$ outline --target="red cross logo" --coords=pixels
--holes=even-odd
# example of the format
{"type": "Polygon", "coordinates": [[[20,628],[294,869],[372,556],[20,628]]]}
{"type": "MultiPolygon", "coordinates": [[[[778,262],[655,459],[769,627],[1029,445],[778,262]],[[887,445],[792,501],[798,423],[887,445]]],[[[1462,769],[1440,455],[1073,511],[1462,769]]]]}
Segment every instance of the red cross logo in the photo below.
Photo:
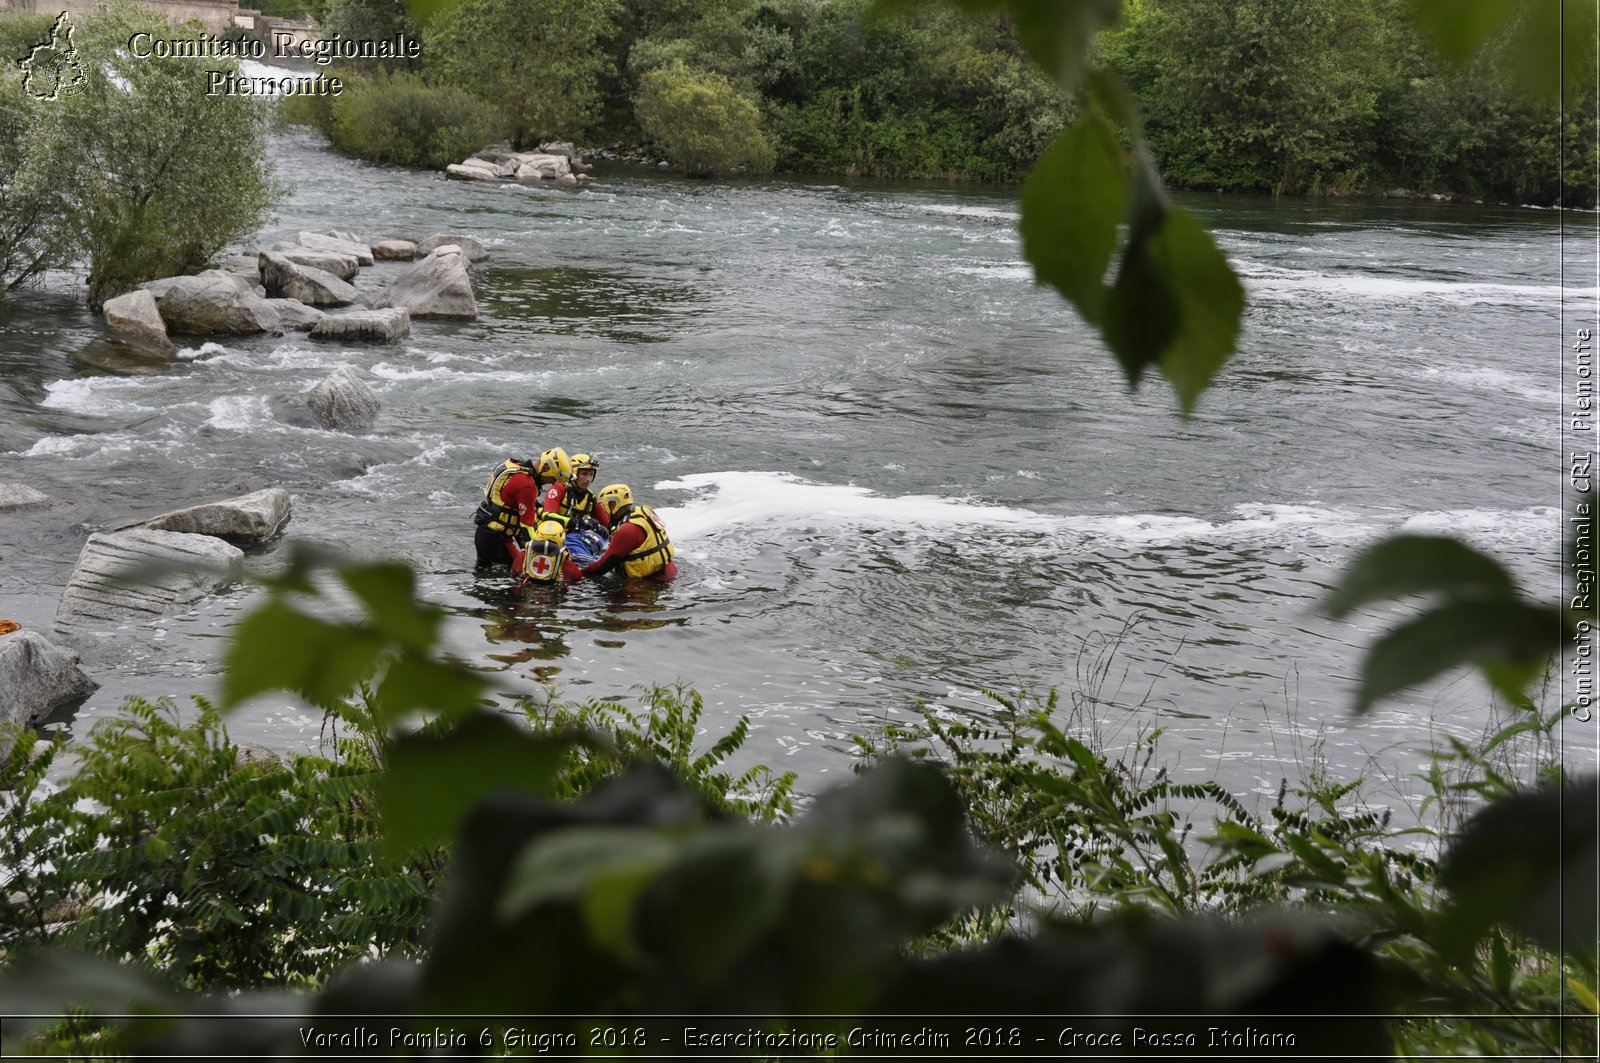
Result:
{"type": "Polygon", "coordinates": [[[528,566],[531,575],[539,579],[548,579],[553,573],[553,561],[550,556],[542,554],[531,555],[528,566]]]}

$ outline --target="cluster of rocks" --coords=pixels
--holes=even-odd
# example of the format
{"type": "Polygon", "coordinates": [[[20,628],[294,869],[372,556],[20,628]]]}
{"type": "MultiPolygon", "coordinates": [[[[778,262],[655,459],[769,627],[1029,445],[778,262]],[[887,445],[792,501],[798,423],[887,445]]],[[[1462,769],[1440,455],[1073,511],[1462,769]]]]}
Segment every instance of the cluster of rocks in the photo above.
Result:
{"type": "Polygon", "coordinates": [[[538,152],[515,152],[504,142],[481,150],[458,164],[451,164],[446,167],[446,174],[450,179],[497,182],[511,180],[532,183],[547,180],[568,184],[576,184],[590,180],[590,168],[570,142],[554,142],[541,145],[538,152]]]}
{"type": "MultiPolygon", "coordinates": [[[[244,554],[239,545],[261,544],[277,534],[290,518],[291,502],[287,491],[276,488],[178,510],[90,536],[63,593],[54,618],[54,635],[69,639],[96,625],[173,615],[206,596],[228,588],[237,580],[244,554]]],[[[0,723],[11,722],[26,726],[61,708],[83,701],[99,684],[82,671],[78,654],[31,630],[16,630],[0,635],[0,723]]],[[[24,485],[0,484],[0,518],[56,505],[49,497],[24,485]]]]}
{"type": "Polygon", "coordinates": [[[171,357],[177,349],[169,334],[236,335],[306,331],[313,339],[396,342],[410,334],[411,318],[476,319],[477,305],[467,266],[488,256],[479,242],[467,236],[439,234],[419,243],[395,239],[369,243],[353,233],[334,230],[326,233],[300,232],[295,243],[279,243],[268,249],[224,257],[220,267],[196,275],[158,279],[105,303],[102,313],[110,332],[141,350],[171,357]],[[380,261],[411,263],[385,287],[364,292],[355,285],[359,271],[380,261]]]}

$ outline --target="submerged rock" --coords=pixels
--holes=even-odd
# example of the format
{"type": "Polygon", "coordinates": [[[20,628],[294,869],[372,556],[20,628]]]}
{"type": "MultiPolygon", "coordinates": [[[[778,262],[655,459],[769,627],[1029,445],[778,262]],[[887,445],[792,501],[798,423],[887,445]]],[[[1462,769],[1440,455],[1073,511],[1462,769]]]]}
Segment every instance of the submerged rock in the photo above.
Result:
{"type": "Polygon", "coordinates": [[[64,591],[55,617],[55,630],[69,632],[101,623],[149,619],[175,614],[203,597],[225,589],[236,581],[243,551],[215,536],[135,528],[91,535],[64,591]]]}
{"type": "Polygon", "coordinates": [[[30,486],[14,483],[0,483],[0,515],[37,511],[50,508],[57,503],[48,496],[30,486]]]}
{"type": "Polygon", "coordinates": [[[376,394],[349,366],[340,366],[307,394],[307,404],[322,425],[330,430],[366,431],[375,424],[381,403],[376,394]]]}
{"type": "Polygon", "coordinates": [[[141,522],[135,526],[163,531],[215,536],[235,541],[255,544],[264,542],[276,534],[291,518],[291,501],[289,493],[281,488],[270,488],[222,501],[205,503],[170,512],[141,522]]]}
{"type": "MultiPolygon", "coordinates": [[[[25,727],[60,708],[82,700],[98,689],[99,684],[82,671],[77,653],[56,646],[39,633],[23,630],[0,635],[0,724],[13,723],[25,727]]],[[[10,742],[0,734],[0,757],[9,752],[10,742]]]]}

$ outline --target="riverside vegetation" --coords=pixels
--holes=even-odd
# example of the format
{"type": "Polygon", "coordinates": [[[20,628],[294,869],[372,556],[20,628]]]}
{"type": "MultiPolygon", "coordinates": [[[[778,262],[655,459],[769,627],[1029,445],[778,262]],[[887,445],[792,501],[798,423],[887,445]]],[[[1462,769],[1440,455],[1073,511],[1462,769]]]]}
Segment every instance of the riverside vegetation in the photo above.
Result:
{"type": "MultiPolygon", "coordinates": [[[[1016,18],[996,2],[945,7],[863,0],[468,0],[452,4],[395,0],[314,0],[308,7],[330,30],[357,37],[410,33],[424,42],[420,62],[361,65],[340,75],[376,83],[337,99],[296,99],[285,111],[294,120],[316,124],[341,149],[368,159],[439,168],[502,136],[523,147],[544,139],[575,139],[663,156],[692,173],[782,172],[1004,181],[1020,179],[1077,113],[1077,101],[1027,60],[1016,18]],[[672,108],[665,101],[690,98],[696,106],[672,108]]],[[[1467,66],[1455,66],[1427,45],[1433,0],[1133,0],[1093,43],[1094,61],[1119,75],[1142,113],[1147,146],[1170,185],[1182,188],[1298,194],[1441,193],[1502,202],[1594,206],[1597,137],[1593,107],[1560,108],[1548,94],[1531,94],[1503,60],[1520,52],[1554,10],[1565,11],[1571,37],[1593,28],[1593,13],[1560,3],[1475,5],[1464,25],[1487,19],[1495,32],[1467,66]]],[[[1098,19],[1114,3],[1057,4],[1098,19]]]]}
{"type": "MultiPolygon", "coordinates": [[[[1361,554],[1324,606],[1333,615],[1419,597],[1422,607],[1376,641],[1361,667],[1356,710],[1459,665],[1476,665],[1512,714],[1478,751],[1454,745],[1435,760],[1433,797],[1415,825],[1393,826],[1364,807],[1352,782],[1311,777],[1263,811],[1219,789],[1168,778],[1147,735],[1125,752],[1097,747],[1074,710],[1094,704],[1096,683],[1041,701],[1002,699],[991,721],[930,713],[922,726],[864,737],[863,773],[791,816],[789,782],[756,768],[736,778],[724,769],[743,730],[698,753],[692,693],[654,694],[636,715],[607,705],[555,706],[539,727],[492,709],[490,679],[439,649],[440,609],[417,601],[405,566],[328,561],[294,549],[231,637],[220,710],[284,689],[328,712],[342,739],[330,758],[242,761],[208,708],[186,729],[146,704],[96,733],[66,797],[39,787],[54,747],[22,735],[5,765],[13,790],[4,818],[8,1001],[61,1020],[7,1033],[77,1052],[156,1050],[264,1055],[294,1044],[298,1019],[228,1024],[154,1017],[207,1009],[216,1014],[802,1014],[1353,1015],[1319,1033],[1316,1053],[1594,1054],[1597,782],[1567,777],[1559,760],[1502,759],[1525,743],[1548,745],[1569,706],[1534,700],[1528,688],[1594,614],[1528,600],[1497,561],[1447,538],[1401,535],[1361,554]],[[89,1014],[149,1014],[110,1024],[89,1014]]],[[[1208,232],[1164,194],[1132,97],[1114,71],[1085,67],[1097,21],[1111,22],[1118,6],[1018,2],[1010,7],[1017,40],[1052,83],[1077,92],[1077,117],[1041,156],[1022,192],[1022,248],[1037,272],[1096,327],[1132,385],[1155,369],[1190,409],[1235,348],[1243,291],[1208,232]]],[[[1433,4],[1438,30],[1465,59],[1505,28],[1494,17],[1461,23],[1433,4]]],[[[1558,92],[1592,92],[1593,63],[1571,62],[1558,92]]],[[[1593,571],[1574,543],[1570,572],[1593,571]]]]}

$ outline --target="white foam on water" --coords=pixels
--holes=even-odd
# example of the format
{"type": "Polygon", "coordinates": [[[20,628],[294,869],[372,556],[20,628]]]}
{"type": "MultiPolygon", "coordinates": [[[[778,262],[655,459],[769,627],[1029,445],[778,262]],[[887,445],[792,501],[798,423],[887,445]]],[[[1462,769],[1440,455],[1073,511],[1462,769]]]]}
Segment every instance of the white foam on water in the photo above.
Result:
{"type": "Polygon", "coordinates": [[[276,424],[265,396],[256,395],[224,395],[210,401],[209,406],[211,413],[204,425],[208,427],[239,431],[254,429],[269,424],[276,424]]]}
{"type": "Polygon", "coordinates": [[[1523,511],[1467,511],[1433,514],[1411,514],[1390,510],[1367,512],[1316,504],[1256,503],[1234,506],[1232,519],[1215,521],[1175,514],[1048,514],[1026,509],[930,495],[887,496],[856,485],[820,484],[781,472],[729,471],[697,474],[657,482],[654,489],[695,491],[701,496],[679,506],[656,506],[669,521],[674,538],[688,541],[736,529],[759,532],[761,538],[784,542],[796,531],[844,532],[871,529],[943,539],[956,532],[1004,532],[1012,539],[1032,537],[1040,547],[1057,548],[1062,543],[1100,540],[1125,545],[1166,545],[1183,542],[1211,542],[1221,544],[1357,543],[1400,530],[1416,530],[1436,526],[1452,529],[1468,538],[1494,542],[1537,542],[1549,537],[1554,511],[1543,506],[1523,511]]]}
{"type": "Polygon", "coordinates": [[[59,380],[46,385],[47,396],[38,404],[42,407],[100,416],[124,413],[140,413],[153,412],[155,408],[130,400],[125,393],[147,390],[152,386],[146,379],[130,377],[99,376],[59,380]]]}
{"type": "Polygon", "coordinates": [[[418,381],[442,381],[457,380],[479,382],[487,381],[526,384],[548,385],[558,374],[553,370],[524,371],[504,370],[489,370],[468,372],[437,365],[431,368],[411,368],[392,364],[388,362],[380,362],[371,368],[371,373],[378,378],[398,383],[418,381]]]}
{"type": "Polygon", "coordinates": [[[213,341],[206,341],[199,348],[180,347],[174,355],[175,360],[182,361],[192,361],[214,358],[228,353],[228,349],[222,345],[213,341]]]}
{"type": "Polygon", "coordinates": [[[981,218],[989,218],[1013,222],[1020,219],[1020,213],[1014,210],[979,206],[933,204],[918,204],[915,208],[925,213],[941,214],[981,218]]]}
{"type": "Polygon", "coordinates": [[[1455,305],[1559,306],[1564,296],[1591,300],[1600,294],[1600,289],[1564,289],[1558,285],[1522,285],[1399,278],[1356,273],[1338,274],[1283,268],[1237,259],[1234,264],[1251,296],[1291,299],[1302,298],[1307,291],[1317,291],[1348,298],[1376,301],[1441,301],[1455,305]]]}

